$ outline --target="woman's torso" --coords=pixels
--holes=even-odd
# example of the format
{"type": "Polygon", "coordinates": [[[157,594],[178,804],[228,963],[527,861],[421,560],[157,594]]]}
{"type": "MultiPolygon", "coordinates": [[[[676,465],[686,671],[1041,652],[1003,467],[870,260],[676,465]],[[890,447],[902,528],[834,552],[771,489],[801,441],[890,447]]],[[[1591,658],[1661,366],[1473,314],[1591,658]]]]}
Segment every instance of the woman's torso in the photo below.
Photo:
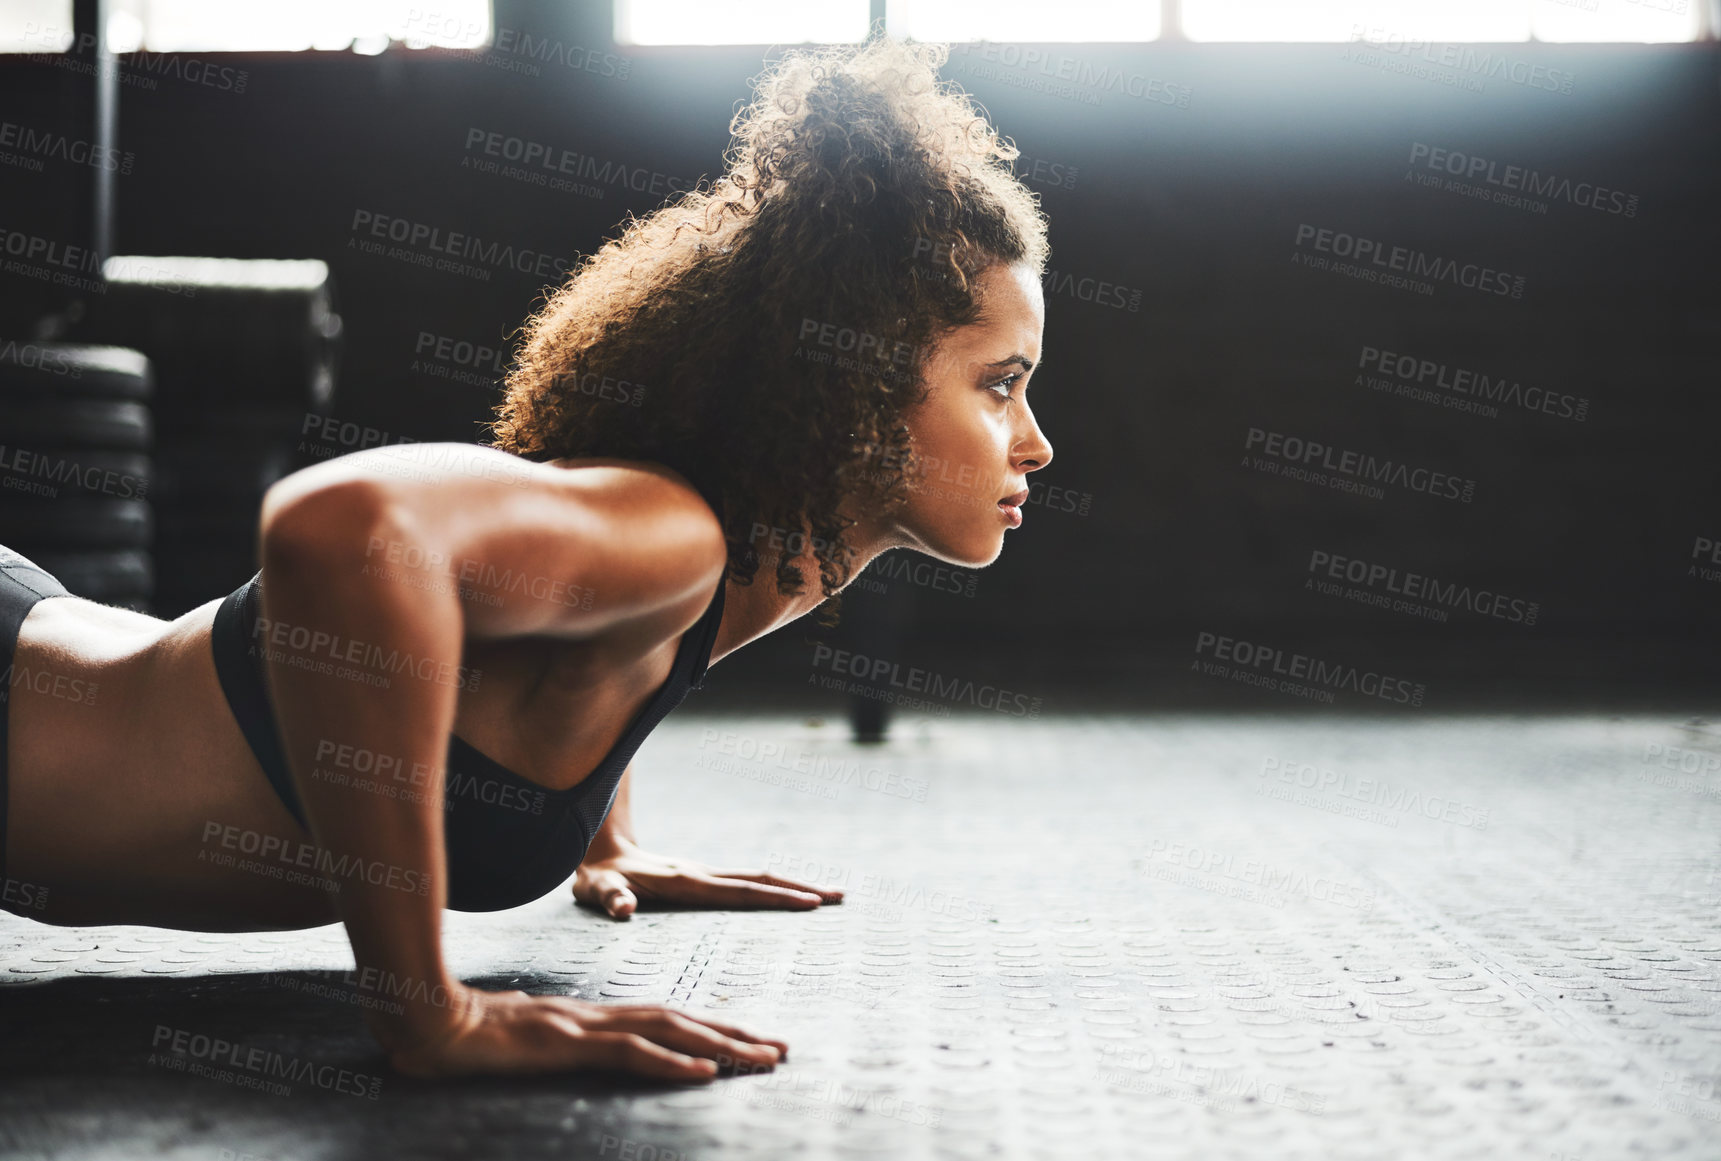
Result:
{"type": "MultiPolygon", "coordinates": [[[[219,601],[212,601],[169,622],[66,597],[35,604],[20,633],[13,664],[51,672],[57,680],[12,686],[7,876],[49,889],[49,905],[35,916],[61,924],[133,923],[213,930],[311,926],[338,920],[331,895],[313,882],[289,882],[277,866],[247,855],[272,839],[300,845],[309,839],[270,785],[229,709],[216,673],[209,633],[219,601]]],[[[476,689],[459,690],[454,734],[519,775],[552,791],[576,786],[608,754],[635,716],[670,676],[682,635],[705,613],[711,594],[704,592],[592,639],[574,641],[540,638],[468,643],[461,664],[484,674],[476,689]]]]}

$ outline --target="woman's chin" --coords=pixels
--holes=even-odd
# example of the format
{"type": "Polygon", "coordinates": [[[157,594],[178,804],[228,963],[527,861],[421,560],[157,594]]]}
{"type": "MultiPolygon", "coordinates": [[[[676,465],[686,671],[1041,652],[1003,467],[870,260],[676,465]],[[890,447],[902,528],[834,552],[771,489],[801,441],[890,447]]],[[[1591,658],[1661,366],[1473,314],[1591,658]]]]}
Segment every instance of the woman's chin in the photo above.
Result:
{"type": "Polygon", "coordinates": [[[984,532],[978,532],[939,546],[943,550],[931,552],[935,557],[952,566],[971,569],[983,568],[995,562],[1001,554],[1005,541],[1004,528],[1000,528],[984,532]]]}
{"type": "Polygon", "coordinates": [[[940,513],[944,518],[906,523],[906,529],[911,535],[911,546],[924,554],[954,567],[972,569],[982,568],[996,562],[1001,552],[1010,526],[1000,511],[987,512],[984,519],[975,520],[972,508],[959,513],[940,513]]]}

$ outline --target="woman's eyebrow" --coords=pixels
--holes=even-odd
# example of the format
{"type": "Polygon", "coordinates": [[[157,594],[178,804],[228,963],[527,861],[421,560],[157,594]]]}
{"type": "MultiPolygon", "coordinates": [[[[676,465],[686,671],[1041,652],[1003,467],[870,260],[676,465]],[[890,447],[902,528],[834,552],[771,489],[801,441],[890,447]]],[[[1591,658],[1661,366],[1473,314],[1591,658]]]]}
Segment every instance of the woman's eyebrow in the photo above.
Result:
{"type": "Polygon", "coordinates": [[[1014,364],[1019,365],[1025,373],[1034,370],[1036,362],[1021,354],[1013,354],[1000,360],[983,365],[989,368],[998,368],[1014,364]]]}

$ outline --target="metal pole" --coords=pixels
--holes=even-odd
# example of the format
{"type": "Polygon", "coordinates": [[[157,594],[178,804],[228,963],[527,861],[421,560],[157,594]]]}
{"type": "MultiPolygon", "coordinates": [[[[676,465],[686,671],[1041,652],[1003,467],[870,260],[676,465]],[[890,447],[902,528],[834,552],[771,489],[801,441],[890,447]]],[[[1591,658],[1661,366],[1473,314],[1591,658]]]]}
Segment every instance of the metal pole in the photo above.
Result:
{"type": "MultiPolygon", "coordinates": [[[[117,119],[118,67],[108,41],[107,26],[110,5],[109,0],[96,0],[97,18],[96,62],[96,96],[94,144],[102,150],[102,156],[110,159],[117,156],[117,119]]],[[[92,237],[98,259],[104,261],[113,254],[115,165],[105,163],[94,167],[96,186],[92,237]]]]}
{"type": "MultiPolygon", "coordinates": [[[[117,126],[118,67],[108,41],[107,26],[110,9],[109,0],[74,0],[74,27],[77,49],[91,46],[94,71],[92,145],[102,158],[116,157],[117,126]]],[[[113,253],[115,167],[103,164],[92,166],[93,179],[89,244],[97,259],[95,272],[99,277],[100,263],[113,253]]]]}

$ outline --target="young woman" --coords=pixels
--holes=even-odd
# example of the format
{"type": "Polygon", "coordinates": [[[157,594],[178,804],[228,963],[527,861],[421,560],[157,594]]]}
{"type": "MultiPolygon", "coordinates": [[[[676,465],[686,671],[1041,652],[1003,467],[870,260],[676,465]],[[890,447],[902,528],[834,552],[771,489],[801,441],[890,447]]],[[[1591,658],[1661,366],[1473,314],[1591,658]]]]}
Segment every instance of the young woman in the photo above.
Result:
{"type": "Polygon", "coordinates": [[[26,558],[0,550],[0,665],[11,662],[0,740],[4,906],[56,924],[138,923],[198,930],[288,929],[344,921],[363,986],[395,1001],[366,1011],[395,1068],[417,1076],[607,1068],[690,1081],[712,1076],[720,1058],[769,1065],[784,1043],[658,1006],[616,1006],[467,988],[446,971],[440,948],[440,910],[515,907],[574,877],[575,898],[621,919],[645,902],[812,908],[839,896],[795,881],[657,856],[636,845],[628,809],[629,758],[713,661],[823,604],[880,552],[905,547],[966,568],[993,562],[1050,450],[1025,398],[1043,330],[1044,215],[1005,164],[1016,156],[963,95],[936,80],[947,49],[877,38],[860,47],[792,53],[767,73],[735,122],[726,176],[630,224],[584,264],[529,323],[487,446],[435,444],[373,449],[304,469],[274,485],[261,507],[261,573],[235,593],[168,622],[72,597],[26,558]]]}

